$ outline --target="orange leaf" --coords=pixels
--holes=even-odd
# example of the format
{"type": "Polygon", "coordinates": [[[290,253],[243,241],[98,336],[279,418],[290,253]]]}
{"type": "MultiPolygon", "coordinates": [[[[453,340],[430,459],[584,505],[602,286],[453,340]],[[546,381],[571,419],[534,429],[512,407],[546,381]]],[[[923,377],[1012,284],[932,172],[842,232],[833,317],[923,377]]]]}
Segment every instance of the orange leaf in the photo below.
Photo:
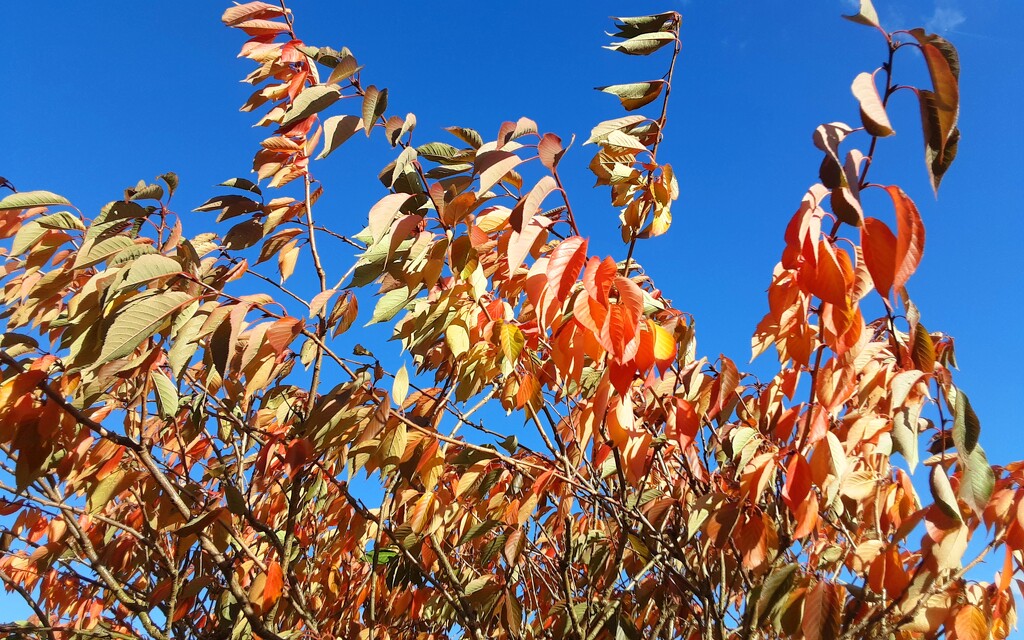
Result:
{"type": "Polygon", "coordinates": [[[861,233],[864,261],[876,289],[882,297],[887,297],[895,279],[897,242],[895,236],[884,222],[875,218],[866,218],[861,229],[861,233]]]}
{"type": "Polygon", "coordinates": [[[967,604],[958,611],[955,618],[954,625],[957,640],[984,640],[989,638],[989,626],[984,614],[979,608],[971,604],[967,604]]]}
{"type": "Polygon", "coordinates": [[[894,202],[897,220],[897,231],[895,255],[895,272],[893,286],[897,291],[901,290],[919,265],[924,250],[925,234],[924,227],[917,209],[913,202],[899,187],[893,186],[885,187],[894,202]]]}
{"type": "Polygon", "coordinates": [[[609,301],[608,296],[612,282],[618,271],[615,261],[611,257],[607,257],[602,261],[596,257],[592,257],[585,267],[583,279],[584,287],[589,296],[606,307],[609,301]]]}
{"type": "Polygon", "coordinates": [[[818,260],[809,292],[825,301],[843,307],[847,307],[847,278],[838,260],[834,249],[830,243],[820,239],[818,249],[818,260]]]}
{"type": "Polygon", "coordinates": [[[629,394],[616,395],[613,401],[613,405],[609,411],[606,422],[610,439],[620,449],[624,449],[634,430],[635,420],[632,402],[629,394]]]}
{"type": "Polygon", "coordinates": [[[266,576],[263,588],[263,606],[265,611],[277,602],[281,595],[283,587],[283,576],[282,569],[279,563],[275,561],[270,561],[267,566],[266,576]]]}

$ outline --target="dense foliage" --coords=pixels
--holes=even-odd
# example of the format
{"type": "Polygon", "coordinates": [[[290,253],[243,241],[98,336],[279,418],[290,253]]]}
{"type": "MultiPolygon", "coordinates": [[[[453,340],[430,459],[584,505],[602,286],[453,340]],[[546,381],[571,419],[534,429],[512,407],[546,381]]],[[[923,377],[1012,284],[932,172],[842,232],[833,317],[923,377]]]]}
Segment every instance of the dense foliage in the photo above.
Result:
{"type": "Polygon", "coordinates": [[[607,86],[628,114],[593,127],[591,169],[618,211],[624,247],[621,258],[592,256],[558,171],[568,145],[527,118],[501,124],[493,140],[469,128],[450,127],[447,142],[412,143],[417,118],[389,113],[387,90],[367,82],[353,52],[304,44],[285,5],[251,2],[228,8],[222,21],[248,37],[241,54],[255,64],[246,80],[257,88],[242,110],[266,109],[258,123],[271,131],[254,158],[255,180],[236,178],[195,211],[215,213],[227,230],[187,237],[171,202],[178,180],[173,173],[134,187],[91,217],[50,191],[13,191],[0,202],[4,258],[0,390],[0,513],[4,526],[0,581],[35,612],[32,618],[0,628],[18,638],[574,638],[1006,638],[1016,621],[1011,586],[1024,552],[1024,464],[992,467],[979,443],[979,422],[966,393],[954,384],[954,341],[927,328],[905,289],[925,250],[924,224],[911,198],[897,186],[868,181],[878,140],[895,134],[885,107],[895,91],[914,92],[920,101],[927,170],[935,190],[957,154],[960,63],[949,41],[920,29],[887,33],[867,0],[850,20],[875,28],[885,64],[852,80],[861,122],[822,124],[813,134],[823,162],[784,233],[785,250],[769,281],[767,312],[751,340],[755,358],[775,346],[779,373],[761,381],[724,356],[711,360],[695,354],[693,322],[656,288],[632,255],[637,242],[669,232],[678,186],[671,167],[658,157],[680,45],[678,12],[616,19],[612,52],[665,57],[664,75],[655,80],[607,86]],[[316,203],[324,188],[311,167],[356,135],[374,136],[395,149],[395,159],[379,173],[384,188],[363,229],[331,229],[316,220],[316,203]],[[389,323],[416,369],[390,368],[364,349],[339,354],[336,340],[358,317],[357,289],[373,323],[389,323]],[[910,48],[921,51],[932,81],[928,89],[897,84],[895,73],[910,48]],[[358,247],[359,261],[344,275],[327,273],[321,257],[337,243],[358,247]],[[887,195],[893,209],[866,215],[860,194],[871,188],[887,195]],[[970,569],[988,556],[1001,568],[990,584],[970,569]],[[499,404],[512,417],[479,419],[488,404],[499,404]],[[919,492],[910,479],[916,468],[931,490],[919,492]],[[314,266],[295,273],[300,254],[314,266]],[[514,437],[525,419],[532,435],[514,437]]]}

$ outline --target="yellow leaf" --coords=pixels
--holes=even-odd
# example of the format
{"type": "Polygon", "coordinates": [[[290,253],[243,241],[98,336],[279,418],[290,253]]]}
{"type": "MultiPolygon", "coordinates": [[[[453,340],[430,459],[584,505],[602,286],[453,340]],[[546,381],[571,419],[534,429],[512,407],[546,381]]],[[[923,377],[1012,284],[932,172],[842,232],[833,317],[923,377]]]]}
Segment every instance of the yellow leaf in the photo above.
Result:
{"type": "Polygon", "coordinates": [[[409,377],[406,367],[403,365],[395,375],[392,387],[392,396],[396,404],[401,407],[404,403],[408,395],[409,387],[409,377]]]}

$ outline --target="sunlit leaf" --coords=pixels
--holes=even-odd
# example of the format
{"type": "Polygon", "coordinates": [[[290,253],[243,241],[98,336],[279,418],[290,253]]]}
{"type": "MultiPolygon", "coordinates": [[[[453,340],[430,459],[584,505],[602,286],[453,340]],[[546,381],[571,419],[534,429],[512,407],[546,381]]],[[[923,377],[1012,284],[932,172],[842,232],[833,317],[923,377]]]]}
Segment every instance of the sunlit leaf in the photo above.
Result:
{"type": "Polygon", "coordinates": [[[167,326],[175,313],[195,298],[185,293],[176,291],[167,291],[155,295],[143,296],[125,305],[118,310],[105,336],[98,363],[108,362],[129,355],[141,344],[167,326]]]}
{"type": "Polygon", "coordinates": [[[63,205],[70,206],[72,203],[65,198],[56,194],[46,191],[28,191],[26,192],[20,192],[9,195],[0,200],[0,210],[7,210],[58,205],[63,205]]]}
{"type": "Polygon", "coordinates": [[[675,34],[668,32],[653,32],[651,33],[642,33],[632,37],[624,41],[611,44],[603,48],[620,52],[630,55],[648,55],[656,51],[667,44],[676,40],[675,34]]]}
{"type": "Polygon", "coordinates": [[[866,131],[873,136],[884,137],[894,134],[885,108],[875,85],[874,75],[866,72],[858,74],[851,87],[853,94],[860,104],[861,118],[866,131]]]}
{"type": "Polygon", "coordinates": [[[655,80],[653,81],[632,83],[597,87],[597,90],[614,95],[619,98],[622,105],[627,111],[638,109],[649,104],[658,98],[665,84],[664,80],[655,80]]]}
{"type": "Polygon", "coordinates": [[[284,128],[311,116],[319,113],[341,98],[341,91],[337,86],[328,84],[309,87],[302,91],[295,99],[291,107],[285,114],[280,122],[284,128]]]}

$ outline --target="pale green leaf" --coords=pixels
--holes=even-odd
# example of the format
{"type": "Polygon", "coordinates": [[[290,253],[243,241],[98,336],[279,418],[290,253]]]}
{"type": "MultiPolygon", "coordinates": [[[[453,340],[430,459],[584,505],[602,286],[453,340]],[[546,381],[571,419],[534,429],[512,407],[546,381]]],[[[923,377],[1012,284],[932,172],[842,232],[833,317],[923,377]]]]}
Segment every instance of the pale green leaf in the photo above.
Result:
{"type": "Polygon", "coordinates": [[[322,111],[341,98],[340,88],[335,85],[316,85],[307,88],[296,97],[291,107],[281,120],[280,125],[286,127],[322,111]]]}
{"type": "Polygon", "coordinates": [[[396,404],[400,407],[404,404],[409,392],[409,374],[404,364],[395,375],[392,387],[392,396],[396,404]]]}
{"type": "Polygon", "coordinates": [[[323,151],[317,156],[317,160],[325,158],[353,135],[357,131],[363,127],[363,122],[361,118],[353,115],[332,116],[324,121],[324,135],[325,141],[323,151]]]}
{"type": "Polygon", "coordinates": [[[158,410],[160,417],[166,419],[173,418],[178,412],[180,399],[176,388],[169,378],[162,372],[156,371],[152,375],[158,410]]]}
{"type": "Polygon", "coordinates": [[[407,286],[389,291],[380,297],[376,305],[371,319],[367,326],[380,322],[389,321],[397,315],[414,296],[410,292],[407,286]]]}
{"type": "Polygon", "coordinates": [[[614,43],[603,48],[624,53],[630,55],[648,55],[656,51],[667,44],[675,41],[676,37],[673,33],[667,32],[655,32],[651,33],[644,33],[630,38],[622,42],[614,43]]]}
{"type": "Polygon", "coordinates": [[[46,191],[30,191],[14,193],[0,200],[0,210],[9,210],[58,205],[64,205],[71,206],[71,202],[65,198],[56,194],[46,191]]]}
{"type": "Polygon", "coordinates": [[[628,111],[638,109],[649,104],[658,98],[665,84],[664,80],[655,80],[653,81],[622,84],[597,87],[600,91],[614,95],[618,97],[623,107],[628,111]]]}
{"type": "Polygon", "coordinates": [[[169,324],[174,314],[195,298],[183,292],[170,291],[150,296],[143,296],[126,304],[119,309],[105,336],[98,364],[102,364],[129,355],[142,343],[160,331],[169,324]]]}
{"type": "Polygon", "coordinates": [[[857,14],[853,15],[843,15],[844,18],[856,23],[877,28],[881,28],[876,10],[873,6],[871,0],[860,0],[859,10],[857,14]]]}
{"type": "Polygon", "coordinates": [[[86,241],[81,248],[73,265],[75,269],[85,268],[93,266],[109,259],[124,250],[137,246],[130,236],[116,235],[97,242],[92,239],[86,241]]]}

